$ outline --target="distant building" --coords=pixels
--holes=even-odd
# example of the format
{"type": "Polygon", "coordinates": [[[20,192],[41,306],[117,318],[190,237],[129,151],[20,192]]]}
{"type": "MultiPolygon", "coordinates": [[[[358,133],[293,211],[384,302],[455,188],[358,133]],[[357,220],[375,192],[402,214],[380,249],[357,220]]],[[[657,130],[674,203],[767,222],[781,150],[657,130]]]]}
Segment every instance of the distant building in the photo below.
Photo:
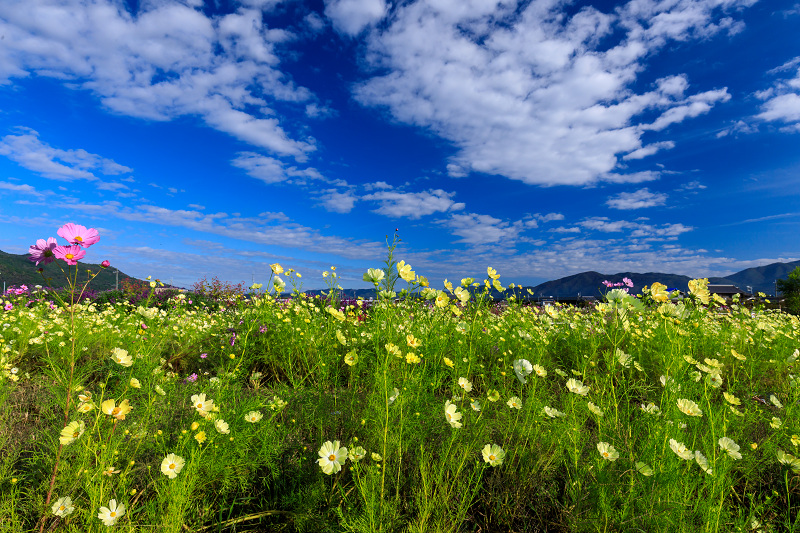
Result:
{"type": "Polygon", "coordinates": [[[734,295],[738,295],[741,297],[750,296],[750,293],[747,292],[740,289],[734,285],[719,285],[709,284],[707,287],[711,294],[716,294],[724,298],[729,299],[733,298],[734,295]]]}

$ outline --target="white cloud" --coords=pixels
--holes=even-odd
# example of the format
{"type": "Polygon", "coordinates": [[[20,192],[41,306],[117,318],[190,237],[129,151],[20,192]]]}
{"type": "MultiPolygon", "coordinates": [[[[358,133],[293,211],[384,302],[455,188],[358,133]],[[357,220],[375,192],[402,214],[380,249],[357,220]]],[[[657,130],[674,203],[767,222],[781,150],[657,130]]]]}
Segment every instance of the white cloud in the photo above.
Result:
{"type": "Polygon", "coordinates": [[[671,141],[663,141],[649,144],[623,156],[622,160],[629,160],[642,159],[656,153],[661,150],[667,149],[671,149],[675,147],[675,143],[671,141]]]}
{"type": "Polygon", "coordinates": [[[266,27],[260,10],[276,2],[252,0],[245,2],[259,9],[240,8],[237,12],[222,16],[206,17],[200,9],[174,1],[142,2],[135,13],[128,12],[125,3],[108,0],[83,1],[9,0],[0,3],[0,32],[5,36],[0,51],[0,84],[14,78],[35,75],[60,79],[93,92],[111,110],[131,116],[155,120],[170,120],[182,116],[198,116],[209,126],[280,155],[295,157],[301,162],[314,147],[312,140],[290,138],[271,107],[277,102],[303,103],[311,97],[308,90],[295,85],[280,72],[275,47],[293,37],[287,32],[266,27]]]}
{"type": "Polygon", "coordinates": [[[236,167],[245,170],[248,175],[269,184],[279,183],[289,180],[302,183],[308,180],[324,180],[324,178],[316,169],[312,168],[299,169],[294,166],[287,166],[278,159],[261,155],[251,152],[242,152],[230,163],[236,167]]]}
{"type": "Polygon", "coordinates": [[[755,117],[768,122],[781,122],[788,125],[783,130],[789,132],[800,131],[800,68],[796,68],[800,61],[800,57],[796,57],[780,66],[770,70],[767,74],[777,74],[787,71],[794,71],[794,77],[786,79],[779,79],[769,88],[755,93],[756,97],[765,101],[761,106],[761,112],[755,117]]]}
{"type": "Polygon", "coordinates": [[[666,203],[667,195],[662,193],[656,193],[650,192],[648,188],[644,188],[633,192],[622,192],[615,196],[609,197],[606,202],[606,205],[614,209],[625,210],[639,209],[644,208],[663,205],[666,203]]]}
{"type": "Polygon", "coordinates": [[[18,128],[22,133],[15,135],[6,135],[0,142],[0,155],[4,155],[21,166],[50,179],[65,181],[71,181],[79,179],[96,180],[97,176],[92,171],[106,175],[115,175],[132,172],[132,169],[82,149],[76,149],[64,150],[55,148],[40,140],[38,132],[28,128],[18,128]]]}
{"type": "Polygon", "coordinates": [[[678,223],[674,224],[670,223],[659,225],[653,225],[635,221],[626,221],[624,220],[612,221],[605,217],[589,217],[578,224],[585,229],[607,233],[620,233],[625,231],[629,231],[629,236],[634,239],[642,239],[646,240],[657,239],[675,239],[679,234],[691,231],[695,228],[678,223]]]}
{"type": "Polygon", "coordinates": [[[515,245],[519,242],[530,242],[530,239],[519,237],[526,230],[536,228],[538,223],[532,218],[528,217],[512,222],[499,219],[489,215],[473,213],[464,214],[454,214],[448,219],[439,221],[439,223],[450,229],[453,234],[462,238],[455,242],[477,246],[495,244],[507,247],[515,245]]]}
{"type": "Polygon", "coordinates": [[[388,8],[384,0],[325,0],[325,14],[332,22],[335,29],[339,32],[349,36],[354,37],[361,33],[366,27],[379,21],[386,15],[388,8]]]}
{"type": "Polygon", "coordinates": [[[352,191],[347,191],[341,192],[334,189],[323,190],[321,195],[318,198],[320,205],[324,207],[327,211],[339,213],[349,213],[353,209],[358,197],[354,195],[352,191]]]}
{"type": "Polygon", "coordinates": [[[618,157],[642,149],[641,137],[646,128],[662,130],[667,126],[707,112],[715,104],[729,99],[726,88],[685,96],[688,82],[683,75],[666,76],[651,91],[637,94],[631,88],[648,59],[670,40],[705,38],[717,32],[734,29],[732,23],[717,19],[727,10],[751,4],[754,0],[676,0],[671,2],[635,0],[611,14],[586,6],[569,15],[564,3],[541,0],[525,4],[510,0],[487,1],[477,0],[422,0],[412,3],[401,3],[392,14],[391,23],[368,34],[367,64],[382,73],[355,87],[355,98],[365,105],[386,107],[396,120],[429,129],[454,143],[458,150],[447,166],[453,178],[476,172],[505,176],[531,184],[553,185],[560,184],[583,185],[601,180],[626,181],[617,171],[618,157]],[[643,122],[639,115],[646,111],[662,112],[653,125],[643,122]]]}
{"type": "Polygon", "coordinates": [[[33,196],[41,197],[44,195],[38,191],[33,187],[27,184],[16,184],[8,182],[0,181],[0,190],[3,190],[32,195],[33,196]]]}
{"type": "Polygon", "coordinates": [[[456,194],[439,189],[420,192],[405,192],[397,190],[383,190],[362,196],[362,200],[379,202],[380,206],[372,212],[395,218],[406,218],[415,220],[427,215],[439,212],[456,211],[463,209],[466,204],[454,202],[451,198],[456,194]]]}

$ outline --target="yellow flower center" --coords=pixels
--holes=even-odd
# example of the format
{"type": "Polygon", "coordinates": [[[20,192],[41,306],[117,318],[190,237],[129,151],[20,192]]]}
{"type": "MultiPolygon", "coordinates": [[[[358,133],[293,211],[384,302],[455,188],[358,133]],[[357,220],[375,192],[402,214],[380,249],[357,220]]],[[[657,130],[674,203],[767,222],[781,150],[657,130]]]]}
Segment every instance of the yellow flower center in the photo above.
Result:
{"type": "Polygon", "coordinates": [[[76,236],[75,235],[74,240],[78,242],[83,242],[83,240],[81,236],[76,236]]]}
{"type": "Polygon", "coordinates": [[[608,457],[609,455],[609,453],[607,452],[603,452],[603,454],[601,454],[605,457],[608,457]]]}
{"type": "Polygon", "coordinates": [[[203,405],[203,403],[198,403],[196,406],[197,409],[202,409],[203,405]]]}
{"type": "Polygon", "coordinates": [[[490,454],[489,457],[490,461],[494,461],[496,458],[496,456],[492,454],[490,454]]]}
{"type": "Polygon", "coordinates": [[[116,516],[116,512],[115,511],[111,511],[109,516],[113,518],[114,517],[116,516]]]}
{"type": "Polygon", "coordinates": [[[63,511],[67,508],[63,505],[62,504],[59,508],[59,511],[63,511]]]}
{"type": "Polygon", "coordinates": [[[336,456],[335,454],[331,454],[328,458],[330,462],[331,461],[332,462],[336,460],[336,456]]]}
{"type": "Polygon", "coordinates": [[[68,259],[73,259],[74,257],[74,255],[70,253],[66,254],[65,253],[65,257],[68,259]]]}
{"type": "Polygon", "coordinates": [[[121,411],[120,407],[116,407],[112,410],[111,415],[112,416],[117,416],[120,412],[121,411]]]}
{"type": "Polygon", "coordinates": [[[171,469],[175,469],[176,467],[177,466],[173,463],[171,463],[168,468],[171,469]]]}
{"type": "Polygon", "coordinates": [[[73,438],[75,439],[78,438],[79,434],[79,431],[75,431],[73,434],[73,438]]]}

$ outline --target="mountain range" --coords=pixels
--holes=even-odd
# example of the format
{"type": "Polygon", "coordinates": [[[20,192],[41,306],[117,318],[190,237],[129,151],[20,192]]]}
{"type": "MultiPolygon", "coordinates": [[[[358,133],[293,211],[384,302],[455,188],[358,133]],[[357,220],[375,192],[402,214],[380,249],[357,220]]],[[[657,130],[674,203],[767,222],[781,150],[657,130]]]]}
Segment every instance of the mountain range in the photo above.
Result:
{"type": "MultiPolygon", "coordinates": [[[[56,261],[44,266],[41,262],[38,267],[30,261],[28,254],[10,254],[0,250],[0,278],[6,287],[26,285],[31,288],[37,285],[61,288],[67,285],[65,276],[59,268],[65,266],[64,262],[56,261]],[[37,271],[39,267],[43,268],[42,275],[37,271]]],[[[88,280],[87,269],[94,273],[100,272],[91,282],[89,289],[96,291],[103,291],[115,288],[117,281],[117,270],[113,265],[105,270],[99,264],[79,263],[78,282],[81,286],[88,280]]],[[[119,271],[119,283],[131,277],[125,274],[119,271]]]]}

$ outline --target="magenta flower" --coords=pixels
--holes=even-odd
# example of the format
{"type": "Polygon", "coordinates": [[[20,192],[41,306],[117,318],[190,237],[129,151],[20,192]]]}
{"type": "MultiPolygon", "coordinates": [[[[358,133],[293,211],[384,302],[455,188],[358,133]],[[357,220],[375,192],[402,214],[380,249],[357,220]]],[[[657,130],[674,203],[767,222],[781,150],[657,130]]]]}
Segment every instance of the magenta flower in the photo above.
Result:
{"type": "Polygon", "coordinates": [[[57,231],[57,234],[67,240],[70,244],[83,246],[83,248],[87,248],[99,241],[100,237],[96,229],[93,228],[89,229],[83,226],[71,223],[67,223],[57,231]]]}
{"type": "Polygon", "coordinates": [[[622,279],[624,280],[623,281],[627,287],[631,288],[634,286],[633,281],[626,277],[622,279]]]}
{"type": "Polygon", "coordinates": [[[104,260],[101,264],[102,267],[104,268],[108,268],[110,266],[110,262],[108,260],[104,260]]]}
{"type": "Polygon", "coordinates": [[[55,260],[53,250],[58,244],[55,238],[50,237],[46,241],[42,239],[37,240],[36,244],[29,247],[30,260],[34,262],[38,266],[40,262],[47,264],[55,260]]]}
{"type": "Polygon", "coordinates": [[[79,246],[58,246],[54,248],[53,252],[56,258],[66,261],[68,265],[76,265],[78,260],[83,258],[85,255],[85,251],[79,246]]]}

